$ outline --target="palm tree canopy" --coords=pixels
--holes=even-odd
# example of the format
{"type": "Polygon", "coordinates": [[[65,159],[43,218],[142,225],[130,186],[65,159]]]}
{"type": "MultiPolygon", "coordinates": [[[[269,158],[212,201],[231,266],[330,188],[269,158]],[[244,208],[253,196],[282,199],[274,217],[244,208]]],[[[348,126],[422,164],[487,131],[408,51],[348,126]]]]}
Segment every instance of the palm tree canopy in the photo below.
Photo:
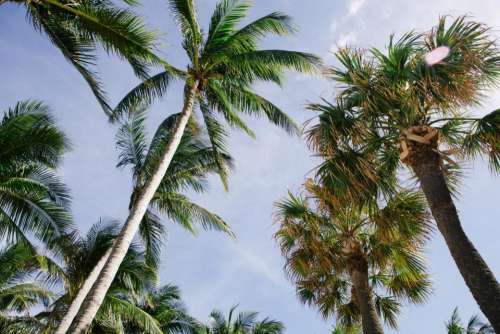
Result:
{"type": "MultiPolygon", "coordinates": [[[[26,0],[6,0],[22,6],[26,9],[27,21],[39,32],[47,36],[54,45],[61,51],[63,55],[79,72],[87,82],[100,104],[108,114],[111,110],[101,83],[93,67],[96,61],[96,52],[98,47],[102,47],[107,53],[116,55],[128,62],[139,77],[144,78],[148,76],[148,66],[153,65],[160,65],[170,68],[168,64],[156,56],[153,51],[155,47],[155,35],[147,30],[141,18],[128,9],[119,8],[112,2],[108,0],[83,0],[79,1],[55,0],[30,1],[26,0]]],[[[132,4],[136,1],[125,1],[132,4]]]]}
{"type": "MultiPolygon", "coordinates": [[[[267,35],[287,35],[293,32],[290,17],[279,12],[271,13],[239,28],[251,5],[247,1],[223,0],[218,3],[210,21],[208,32],[204,34],[198,24],[196,9],[192,0],[169,0],[170,8],[179,26],[183,40],[183,47],[189,59],[190,64],[186,70],[180,73],[186,81],[186,91],[196,83],[196,101],[217,161],[222,164],[220,155],[226,153],[226,140],[229,133],[221,123],[223,119],[229,126],[242,130],[253,137],[253,133],[242,118],[242,114],[266,117],[273,123],[292,133],[296,133],[298,128],[292,120],[274,104],[252,90],[252,85],[258,81],[282,84],[284,72],[288,69],[303,73],[310,73],[316,71],[320,63],[319,58],[308,53],[280,50],[260,50],[259,46],[261,39],[267,35]]],[[[151,77],[130,91],[115,108],[111,119],[116,120],[126,114],[132,113],[139,103],[149,104],[155,99],[164,95],[170,83],[176,76],[170,71],[166,71],[151,77]]],[[[220,165],[220,173],[225,183],[224,169],[220,165]]]]}
{"type": "MultiPolygon", "coordinates": [[[[111,287],[106,296],[103,304],[92,325],[91,333],[100,333],[121,328],[126,324],[132,324],[146,333],[162,333],[158,321],[136,304],[136,299],[143,294],[145,294],[156,285],[157,277],[156,270],[147,264],[143,253],[138,245],[134,244],[129,250],[111,287]]],[[[113,221],[105,221],[101,220],[90,228],[85,236],[79,236],[76,232],[65,236],[58,241],[64,245],[64,257],[61,266],[63,273],[61,282],[66,292],[52,303],[46,312],[40,316],[40,320],[47,332],[57,327],[58,322],[65,313],[66,309],[89,273],[95,265],[112,245],[119,231],[119,225],[113,221]]]]}
{"type": "MultiPolygon", "coordinates": [[[[150,264],[158,266],[165,229],[160,217],[162,214],[194,234],[197,230],[195,223],[199,223],[204,229],[214,229],[231,234],[230,228],[221,217],[193,202],[183,193],[188,191],[203,192],[207,189],[207,176],[218,173],[220,166],[226,171],[233,167],[232,158],[226,154],[221,154],[220,160],[215,161],[212,147],[202,137],[200,131],[193,122],[183,136],[179,146],[140,226],[139,232],[146,249],[146,257],[150,264]]],[[[165,119],[156,131],[149,144],[145,127],[146,114],[144,107],[132,114],[130,119],[122,123],[118,131],[116,143],[120,152],[119,157],[118,167],[130,166],[133,176],[134,192],[131,197],[131,206],[135,199],[136,193],[150,177],[156,166],[160,157],[162,149],[171,135],[171,131],[179,114],[173,115],[165,119]]]]}
{"type": "Polygon", "coordinates": [[[233,306],[230,310],[227,319],[221,311],[215,310],[210,313],[209,319],[207,325],[200,326],[198,329],[198,334],[264,334],[262,333],[271,334],[282,334],[284,331],[284,326],[281,322],[267,318],[260,321],[257,320],[258,316],[258,312],[242,312],[235,314],[237,306],[233,306]]]}
{"type": "Polygon", "coordinates": [[[458,312],[458,308],[455,308],[450,319],[446,324],[447,332],[449,334],[493,334],[495,333],[492,327],[488,324],[481,321],[478,316],[471,317],[467,324],[464,326],[458,312]]]}
{"type": "Polygon", "coordinates": [[[368,264],[370,284],[373,291],[376,311],[390,327],[397,327],[396,316],[399,312],[402,300],[417,304],[425,301],[430,292],[430,285],[421,253],[421,248],[430,231],[429,223],[424,200],[420,194],[408,191],[401,191],[388,200],[384,207],[374,208],[347,207],[339,204],[336,196],[325,187],[307,181],[304,194],[296,196],[290,193],[288,198],[276,203],[275,219],[280,226],[275,235],[285,258],[285,270],[296,286],[296,290],[300,300],[308,305],[316,305],[324,317],[336,315],[337,323],[347,330],[352,330],[358,326],[361,320],[349,273],[351,262],[358,257],[364,258],[368,264]]]}
{"type": "Polygon", "coordinates": [[[10,242],[22,241],[30,245],[29,236],[33,236],[50,247],[56,247],[54,240],[68,229],[71,224],[71,218],[68,212],[70,198],[67,189],[55,174],[54,169],[60,161],[62,154],[68,147],[68,140],[55,123],[49,112],[49,108],[40,102],[34,101],[22,101],[6,111],[0,123],[0,239],[10,242]]]}
{"type": "Polygon", "coordinates": [[[320,113],[319,123],[310,127],[307,139],[313,148],[326,158],[317,175],[324,182],[330,182],[333,189],[353,199],[365,201],[381,193],[389,194],[395,190],[396,172],[403,162],[408,163],[418,157],[418,144],[434,143],[439,151],[450,185],[456,179],[459,166],[450,157],[454,156],[460,160],[483,154],[489,157],[491,169],[500,171],[500,112],[496,110],[482,118],[469,117],[464,110],[480,105],[486,90],[498,84],[500,76],[500,53],[487,27],[462,16],[449,23],[446,17],[442,17],[436,27],[424,34],[408,33],[397,39],[392,36],[385,52],[375,49],[365,50],[346,48],[340,50],[335,54],[342,67],[335,67],[329,70],[329,76],[341,85],[335,103],[324,102],[310,105],[310,109],[320,113]],[[431,66],[425,63],[425,54],[441,46],[450,48],[450,54],[440,63],[431,66]]]}

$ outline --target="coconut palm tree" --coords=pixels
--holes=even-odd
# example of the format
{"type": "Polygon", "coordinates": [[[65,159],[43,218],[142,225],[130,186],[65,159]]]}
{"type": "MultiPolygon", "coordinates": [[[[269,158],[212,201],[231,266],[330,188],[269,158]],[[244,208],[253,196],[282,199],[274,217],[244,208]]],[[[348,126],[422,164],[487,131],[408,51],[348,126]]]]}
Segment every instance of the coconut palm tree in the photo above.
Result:
{"type": "Polygon", "coordinates": [[[50,248],[58,247],[53,241],[68,229],[71,223],[71,218],[68,213],[69,197],[67,189],[54,174],[54,170],[60,161],[62,154],[68,147],[68,142],[63,133],[59,130],[49,112],[49,108],[40,102],[34,101],[22,101],[5,111],[0,123],[0,238],[1,242],[13,243],[22,242],[34,252],[36,247],[32,243],[33,237],[50,248]]]}
{"type": "Polygon", "coordinates": [[[389,199],[384,207],[360,208],[356,206],[341,205],[338,198],[326,187],[307,181],[303,195],[295,196],[290,193],[288,198],[277,203],[276,220],[280,225],[275,235],[285,258],[285,270],[296,286],[297,293],[301,301],[310,305],[316,305],[325,318],[336,314],[337,322],[343,329],[353,331],[361,322],[364,334],[383,333],[379,317],[383,317],[387,325],[393,328],[397,327],[396,317],[403,301],[418,303],[424,302],[430,291],[430,285],[421,254],[421,248],[429,233],[428,217],[423,197],[417,193],[406,191],[399,192],[389,199]]]}
{"type": "Polygon", "coordinates": [[[209,319],[207,324],[203,325],[198,328],[198,334],[217,334],[221,333],[228,334],[258,334],[262,333],[271,334],[282,334],[284,331],[284,326],[281,322],[267,318],[260,321],[257,320],[258,314],[257,312],[241,312],[236,315],[234,312],[238,306],[233,306],[230,310],[227,320],[222,312],[215,310],[210,313],[209,319]]]}
{"type": "Polygon", "coordinates": [[[426,198],[437,225],[464,280],[476,301],[496,331],[500,332],[500,285],[489,268],[463,230],[452,196],[462,162],[478,155],[489,156],[491,170],[500,171],[500,110],[495,111],[481,118],[468,116],[465,109],[480,104],[488,88],[499,83],[500,73],[500,53],[486,26],[460,16],[449,25],[446,18],[441,18],[438,25],[426,34],[408,33],[398,40],[391,37],[386,53],[376,50],[341,49],[335,54],[342,66],[331,69],[330,76],[342,86],[334,103],[325,102],[311,105],[311,109],[320,112],[319,123],[310,128],[308,138],[312,147],[326,160],[318,170],[318,177],[325,183],[329,183],[336,193],[356,201],[366,202],[380,194],[391,194],[397,182],[396,174],[405,166],[414,174],[426,198]],[[440,64],[428,65],[424,56],[439,47],[449,53],[440,64]]]}
{"type": "MultiPolygon", "coordinates": [[[[229,169],[232,165],[232,158],[226,154],[221,154],[220,160],[216,161],[209,144],[202,138],[200,132],[192,125],[184,134],[178,148],[168,169],[168,174],[164,177],[153,198],[139,228],[139,234],[144,248],[146,261],[149,266],[157,268],[159,264],[163,239],[165,232],[165,227],[161,220],[162,215],[193,233],[197,232],[196,224],[200,224],[205,229],[214,229],[231,234],[229,227],[219,216],[191,201],[182,192],[189,190],[202,193],[206,190],[206,178],[212,173],[217,173],[220,168],[229,169]]],[[[118,166],[121,168],[130,167],[132,172],[134,190],[131,196],[130,207],[135,202],[138,193],[150,176],[158,160],[162,148],[168,139],[178,115],[169,116],[157,130],[149,144],[145,127],[145,109],[143,108],[133,113],[132,117],[121,125],[117,134],[117,146],[120,152],[118,166]]],[[[64,333],[68,330],[80,307],[85,297],[93,285],[109,256],[109,249],[102,258],[98,261],[81,286],[66,315],[55,333],[64,333]]]]}
{"type": "MultiPolygon", "coordinates": [[[[288,69],[300,72],[313,72],[319,62],[318,58],[309,54],[299,52],[278,50],[258,50],[261,37],[271,33],[282,35],[292,32],[289,16],[278,13],[273,13],[258,19],[238,30],[237,25],[241,22],[250,6],[248,3],[234,0],[223,0],[217,5],[211,20],[207,35],[203,35],[197,21],[197,17],[193,0],[169,0],[169,4],[179,26],[183,37],[183,46],[188,56],[190,64],[182,74],[185,80],[184,103],[167,142],[158,154],[158,162],[147,181],[137,194],[124,227],[114,246],[110,256],[86,301],[79,324],[75,329],[75,333],[81,333],[90,323],[97,311],[124,255],[137,231],[151,201],[165,174],[190,119],[194,121],[193,110],[198,106],[213,148],[214,157],[221,164],[221,154],[225,149],[225,138],[227,133],[220,120],[222,117],[229,125],[252,133],[238,114],[264,115],[272,122],[292,132],[296,130],[294,123],[276,106],[253,91],[251,85],[259,80],[281,84],[284,71],[288,69]]],[[[134,89],[120,102],[113,115],[114,120],[127,113],[139,102],[148,104],[152,99],[164,94],[173,75],[167,71],[151,77],[134,89]]],[[[220,174],[225,181],[225,171],[220,167],[220,174]]]]}
{"type": "Polygon", "coordinates": [[[468,322],[466,326],[463,325],[458,312],[458,308],[455,308],[450,319],[446,324],[447,332],[449,334],[494,334],[493,328],[488,324],[483,323],[478,316],[473,316],[468,322]]]}
{"type": "MultiPolygon", "coordinates": [[[[168,64],[161,61],[152,51],[154,47],[154,35],[146,29],[141,19],[128,9],[122,9],[115,6],[111,1],[93,0],[81,0],[77,1],[63,0],[42,0],[38,1],[22,0],[0,0],[0,4],[11,3],[24,7],[27,19],[34,29],[47,36],[54,45],[61,51],[63,55],[79,72],[87,82],[98,101],[107,113],[111,111],[100,81],[92,67],[96,60],[95,54],[98,47],[102,47],[105,51],[128,61],[137,75],[141,77],[147,77],[148,65],[155,64],[162,64],[168,68],[168,64]]],[[[127,3],[134,4],[134,0],[128,0],[127,3]]]]}
{"type": "MultiPolygon", "coordinates": [[[[162,333],[156,320],[149,314],[135,304],[134,299],[150,290],[156,283],[157,278],[155,269],[146,264],[143,252],[137,244],[133,244],[126,256],[100,310],[91,326],[90,333],[100,333],[118,329],[123,327],[125,323],[132,323],[141,328],[144,333],[162,333]]],[[[37,317],[43,329],[39,328],[39,333],[53,333],[66,312],[69,306],[88,276],[92,269],[106,253],[116,238],[120,226],[114,222],[101,221],[93,225],[84,237],[79,236],[76,232],[62,237],[59,241],[64,249],[63,262],[61,266],[62,275],[60,276],[64,287],[64,293],[51,304],[48,309],[40,313],[37,317]]]]}
{"type": "MultiPolygon", "coordinates": [[[[189,316],[180,296],[180,290],[176,286],[167,284],[157,289],[152,289],[141,295],[137,303],[139,307],[156,319],[163,333],[173,333],[194,334],[199,324],[193,317],[189,316]]],[[[125,329],[126,333],[142,333],[142,329],[135,324],[131,323],[125,323],[125,329]]]]}

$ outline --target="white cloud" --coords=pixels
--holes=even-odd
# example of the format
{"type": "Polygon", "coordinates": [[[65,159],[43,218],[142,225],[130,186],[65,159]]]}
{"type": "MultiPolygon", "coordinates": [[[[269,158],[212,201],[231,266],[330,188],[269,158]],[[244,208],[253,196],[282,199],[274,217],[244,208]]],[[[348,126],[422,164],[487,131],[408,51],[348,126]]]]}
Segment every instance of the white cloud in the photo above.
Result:
{"type": "Polygon", "coordinates": [[[336,45],[332,46],[332,51],[335,51],[337,47],[343,47],[354,44],[357,42],[357,37],[356,33],[352,32],[341,34],[337,40],[336,45]]]}
{"type": "Polygon", "coordinates": [[[348,12],[349,16],[351,16],[356,15],[359,10],[361,9],[365,2],[365,0],[350,0],[349,3],[348,8],[348,12]]]}

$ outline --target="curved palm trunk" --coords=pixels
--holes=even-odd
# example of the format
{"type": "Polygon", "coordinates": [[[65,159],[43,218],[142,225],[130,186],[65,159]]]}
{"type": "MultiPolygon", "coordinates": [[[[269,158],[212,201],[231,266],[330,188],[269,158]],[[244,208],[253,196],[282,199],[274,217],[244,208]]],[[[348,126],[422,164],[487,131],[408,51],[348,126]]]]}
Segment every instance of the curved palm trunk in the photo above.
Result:
{"type": "Polygon", "coordinates": [[[364,258],[355,258],[351,260],[350,275],[354,288],[356,301],[360,310],[362,321],[363,334],[383,334],[383,330],[376,312],[368,276],[368,266],[364,258]]]}
{"type": "Polygon", "coordinates": [[[175,126],[170,139],[164,150],[161,159],[151,177],[139,193],[130,210],[129,215],[120,233],[115,241],[109,258],[102,271],[85,301],[76,319],[71,333],[80,334],[84,333],[91,323],[100,307],[107,292],[121,264],[136,233],[148,207],[157,189],[165,175],[180,142],[186,126],[192,113],[198,84],[196,80],[193,85],[188,89],[186,94],[183,108],[180,116],[175,126]]]}
{"type": "Polygon", "coordinates": [[[102,269],[106,263],[111,253],[111,247],[101,258],[94,267],[90,274],[88,275],[83,284],[79,289],[77,294],[71,303],[67,311],[56,330],[55,330],[54,334],[65,334],[68,330],[71,325],[73,320],[76,316],[85,298],[91,289],[93,285],[97,279],[102,269]]]}
{"type": "Polygon", "coordinates": [[[490,269],[463,230],[449,190],[446,184],[439,155],[429,147],[410,159],[409,163],[418,178],[438,227],[462,276],[478,305],[497,333],[500,333],[500,286],[490,269]]]}

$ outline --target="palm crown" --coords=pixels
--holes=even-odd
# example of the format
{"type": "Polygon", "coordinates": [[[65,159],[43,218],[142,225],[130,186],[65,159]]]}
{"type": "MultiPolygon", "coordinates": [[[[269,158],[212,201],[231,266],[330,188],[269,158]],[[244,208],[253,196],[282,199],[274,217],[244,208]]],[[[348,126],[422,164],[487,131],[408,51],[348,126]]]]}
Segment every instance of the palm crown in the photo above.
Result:
{"type": "Polygon", "coordinates": [[[200,334],[258,334],[262,333],[271,334],[280,334],[284,332],[284,325],[280,322],[268,318],[258,321],[258,312],[242,312],[235,314],[237,306],[231,308],[227,319],[221,311],[215,310],[211,312],[207,325],[199,327],[197,333],[200,334]]]}
{"type": "Polygon", "coordinates": [[[69,199],[68,191],[55,174],[55,169],[60,161],[62,154],[68,147],[68,142],[65,136],[58,128],[49,112],[49,108],[40,102],[34,101],[22,101],[6,111],[0,123],[0,238],[5,241],[12,242],[22,241],[34,251],[31,238],[34,237],[49,247],[57,247],[53,241],[67,230],[71,223],[71,218],[68,213],[69,199]]]}
{"type": "MultiPolygon", "coordinates": [[[[221,122],[222,118],[232,127],[240,129],[251,135],[254,135],[241,117],[241,113],[257,116],[265,115],[273,124],[281,126],[289,132],[296,132],[297,128],[293,121],[276,106],[252,90],[252,84],[257,81],[262,81],[282,84],[284,70],[290,69],[300,72],[313,72],[319,64],[319,59],[313,55],[301,52],[278,50],[258,50],[260,39],[269,34],[286,35],[293,32],[290,18],[282,13],[272,13],[247,24],[241,28],[236,28],[245,17],[250,6],[248,2],[233,0],[221,0],[212,15],[207,35],[203,34],[198,24],[193,0],[169,0],[170,7],[179,26],[183,40],[183,47],[189,59],[190,64],[186,70],[168,70],[151,77],[130,91],[115,108],[112,119],[118,119],[125,113],[132,113],[137,103],[150,103],[155,99],[165,94],[171,81],[178,76],[182,77],[186,82],[185,94],[189,95],[190,89],[195,85],[195,98],[218,162],[221,154],[225,152],[225,141],[227,132],[221,122]]],[[[224,176],[224,171],[221,167],[220,173],[224,176]]]]}
{"type": "Polygon", "coordinates": [[[327,74],[341,86],[335,103],[310,104],[310,109],[320,112],[320,122],[309,129],[308,140],[312,147],[328,157],[318,175],[334,185],[340,195],[360,199],[371,198],[376,190],[387,194],[394,190],[396,172],[403,162],[411,165],[413,160],[423,159],[418,154],[420,145],[430,145],[439,152],[448,175],[459,167],[450,157],[454,155],[460,160],[481,153],[488,154],[492,168],[498,170],[500,161],[499,132],[500,114],[497,110],[482,118],[465,117],[464,108],[479,104],[486,89],[498,83],[500,76],[500,60],[498,50],[488,34],[488,29],[479,23],[466,21],[466,17],[460,17],[447,26],[444,16],[437,26],[427,34],[407,33],[397,40],[392,37],[385,53],[377,49],[367,51],[356,49],[342,49],[335,54],[344,68],[331,68],[327,74]],[[430,66],[425,63],[425,54],[440,46],[450,47],[450,53],[441,64],[430,66]]]}
{"type": "Polygon", "coordinates": [[[464,326],[458,312],[458,308],[455,308],[449,321],[446,322],[447,334],[493,334],[495,333],[492,327],[488,324],[482,322],[478,316],[474,316],[470,318],[466,325],[464,326]]]}
{"type": "MultiPolygon", "coordinates": [[[[213,149],[201,137],[199,130],[193,125],[185,132],[166,174],[157,190],[141,224],[139,232],[146,249],[146,258],[148,263],[156,267],[159,263],[162,241],[165,230],[159,214],[166,216],[192,233],[197,233],[195,223],[200,223],[203,228],[220,230],[231,234],[229,226],[217,215],[191,201],[182,193],[187,191],[204,192],[207,186],[207,177],[212,173],[217,173],[219,166],[225,169],[232,168],[232,158],[225,154],[221,156],[222,161],[216,162],[212,153],[213,149]]],[[[149,145],[145,128],[145,108],[134,112],[132,117],[119,128],[117,135],[117,146],[120,152],[118,167],[130,166],[132,170],[135,190],[132,194],[130,206],[132,206],[138,191],[142,188],[156,166],[162,149],[168,140],[178,115],[169,116],[158,128],[149,145]]]]}
{"type": "Polygon", "coordinates": [[[397,327],[396,315],[399,313],[401,300],[421,304],[431,291],[420,250],[430,230],[424,202],[420,194],[407,191],[400,192],[390,199],[383,208],[366,208],[339,206],[337,199],[326,187],[316,185],[309,181],[305,187],[305,194],[298,196],[290,194],[288,198],[277,203],[276,220],[280,225],[276,235],[286,262],[285,268],[291,279],[295,284],[298,295],[302,302],[316,305],[325,317],[335,314],[340,325],[347,330],[353,330],[362,322],[366,331],[366,320],[363,311],[363,304],[372,302],[378,315],[383,317],[387,324],[392,327],[397,327]],[[364,272],[368,293],[367,301],[357,290],[364,289],[355,276],[356,271],[364,272]]]}

